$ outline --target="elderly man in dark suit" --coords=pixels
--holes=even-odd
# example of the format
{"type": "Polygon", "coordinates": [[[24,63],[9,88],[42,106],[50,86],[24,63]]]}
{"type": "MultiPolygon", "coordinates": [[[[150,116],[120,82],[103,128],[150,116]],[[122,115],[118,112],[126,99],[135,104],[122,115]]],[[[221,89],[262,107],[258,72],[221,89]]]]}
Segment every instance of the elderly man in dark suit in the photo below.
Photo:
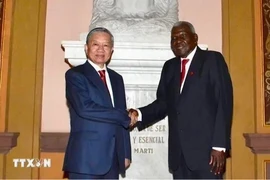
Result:
{"type": "Polygon", "coordinates": [[[70,135],[66,151],[63,170],[67,172],[70,179],[119,179],[119,173],[124,174],[126,168],[130,165],[131,159],[131,153],[130,136],[128,128],[130,124],[130,119],[126,110],[126,100],[123,80],[122,76],[106,66],[113,52],[114,38],[110,31],[104,28],[99,27],[92,30],[88,33],[85,50],[88,60],[82,65],[72,68],[66,72],[66,97],[68,102],[71,120],[70,123],[71,128],[70,135]]]}
{"type": "Polygon", "coordinates": [[[160,80],[157,91],[157,99],[147,106],[136,109],[130,109],[129,113],[132,117],[133,124],[138,120],[138,128],[142,129],[152,124],[168,115],[169,125],[169,167],[173,175],[173,179],[221,179],[224,172],[226,157],[226,153],[230,151],[230,140],[233,106],[233,93],[231,80],[226,63],[221,53],[214,51],[205,51],[200,49],[197,45],[198,37],[192,24],[185,21],[176,22],[171,31],[171,48],[176,57],[166,61],[163,67],[160,80]]]}

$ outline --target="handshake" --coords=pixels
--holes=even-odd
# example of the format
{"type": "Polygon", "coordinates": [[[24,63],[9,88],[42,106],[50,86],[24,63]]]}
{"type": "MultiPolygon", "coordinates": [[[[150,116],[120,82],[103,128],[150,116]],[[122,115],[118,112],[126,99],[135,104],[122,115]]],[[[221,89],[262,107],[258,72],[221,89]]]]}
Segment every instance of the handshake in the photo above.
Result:
{"type": "Polygon", "coordinates": [[[131,108],[131,109],[126,110],[128,111],[128,116],[131,118],[130,127],[134,127],[136,124],[137,123],[139,114],[137,110],[131,108]]]}

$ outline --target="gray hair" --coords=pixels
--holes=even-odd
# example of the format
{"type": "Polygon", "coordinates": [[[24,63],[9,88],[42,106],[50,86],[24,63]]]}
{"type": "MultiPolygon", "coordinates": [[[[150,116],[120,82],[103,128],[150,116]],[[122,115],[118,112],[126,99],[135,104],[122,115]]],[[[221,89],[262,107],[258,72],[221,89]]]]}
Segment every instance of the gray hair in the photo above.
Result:
{"type": "Polygon", "coordinates": [[[94,33],[97,32],[103,32],[109,34],[111,38],[112,46],[114,46],[114,37],[111,32],[107,29],[103,27],[97,27],[95,28],[90,31],[89,32],[87,35],[86,40],[86,44],[88,44],[89,40],[94,33]]]}
{"type": "Polygon", "coordinates": [[[195,30],[194,26],[189,22],[185,21],[179,21],[177,22],[173,25],[173,29],[175,27],[179,27],[181,25],[186,25],[190,28],[191,32],[195,34],[196,33],[195,30]]]}

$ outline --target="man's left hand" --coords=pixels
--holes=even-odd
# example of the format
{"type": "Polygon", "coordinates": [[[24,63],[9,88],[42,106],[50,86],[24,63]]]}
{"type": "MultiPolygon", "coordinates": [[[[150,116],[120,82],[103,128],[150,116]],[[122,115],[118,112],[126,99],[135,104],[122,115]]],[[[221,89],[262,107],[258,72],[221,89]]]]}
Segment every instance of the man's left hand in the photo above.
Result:
{"type": "Polygon", "coordinates": [[[225,168],[225,160],[226,160],[225,156],[225,152],[223,151],[219,151],[212,149],[211,154],[211,158],[209,164],[211,167],[211,172],[214,172],[216,174],[220,174],[224,172],[225,168]]]}
{"type": "Polygon", "coordinates": [[[126,169],[130,166],[131,162],[129,159],[125,158],[125,167],[126,169]]]}

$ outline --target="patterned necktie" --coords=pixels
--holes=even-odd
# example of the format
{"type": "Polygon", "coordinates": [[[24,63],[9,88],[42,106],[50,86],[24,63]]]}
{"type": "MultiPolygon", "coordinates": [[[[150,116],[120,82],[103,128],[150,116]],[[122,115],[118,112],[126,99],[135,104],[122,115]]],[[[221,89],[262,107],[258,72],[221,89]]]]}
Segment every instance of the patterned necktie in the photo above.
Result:
{"type": "Polygon", "coordinates": [[[97,72],[99,72],[101,79],[105,85],[108,91],[109,92],[106,81],[105,72],[105,70],[100,70],[97,72]]]}
{"type": "Polygon", "coordinates": [[[182,63],[181,66],[182,70],[181,68],[181,83],[180,81],[181,85],[183,83],[186,72],[186,65],[189,60],[190,59],[184,59],[180,62],[182,63]]]}

